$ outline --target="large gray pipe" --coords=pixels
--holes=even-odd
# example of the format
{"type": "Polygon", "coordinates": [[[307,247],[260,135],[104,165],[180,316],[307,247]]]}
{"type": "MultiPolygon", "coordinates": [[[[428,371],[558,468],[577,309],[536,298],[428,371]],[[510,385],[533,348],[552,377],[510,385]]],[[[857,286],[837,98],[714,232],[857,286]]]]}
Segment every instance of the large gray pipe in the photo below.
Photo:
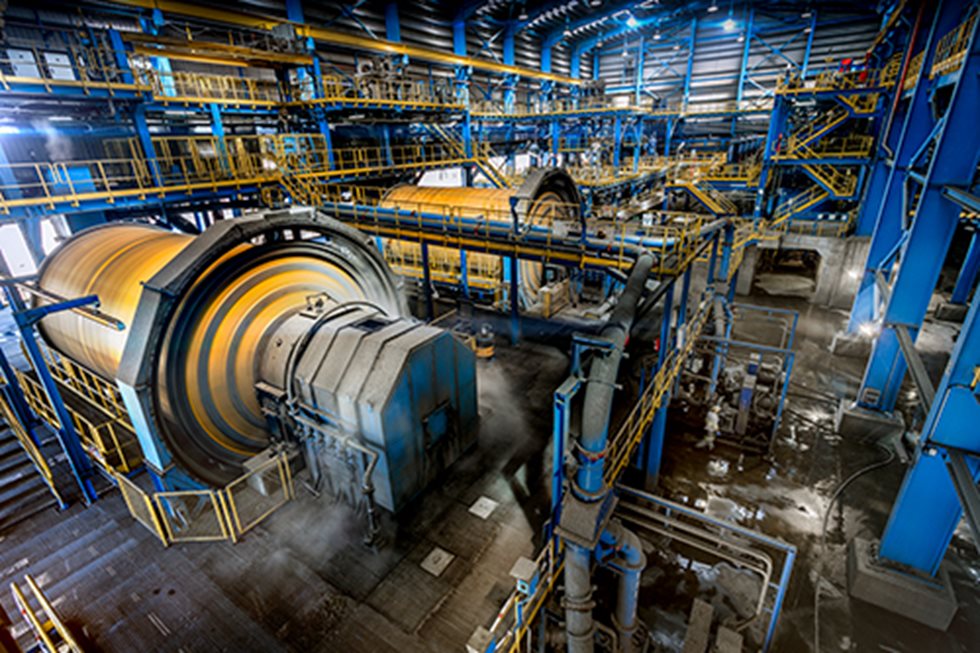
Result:
{"type": "MultiPolygon", "coordinates": [[[[573,491],[580,499],[587,501],[600,501],[605,493],[603,471],[614,388],[622,355],[647,278],[655,260],[651,254],[644,252],[637,257],[622,294],[609,319],[599,335],[610,344],[610,349],[595,356],[591,362],[583,407],[582,430],[579,442],[581,453],[573,491]]],[[[572,653],[592,653],[594,625],[592,613],[591,550],[569,541],[565,571],[566,636],[568,649],[572,653]]]]}

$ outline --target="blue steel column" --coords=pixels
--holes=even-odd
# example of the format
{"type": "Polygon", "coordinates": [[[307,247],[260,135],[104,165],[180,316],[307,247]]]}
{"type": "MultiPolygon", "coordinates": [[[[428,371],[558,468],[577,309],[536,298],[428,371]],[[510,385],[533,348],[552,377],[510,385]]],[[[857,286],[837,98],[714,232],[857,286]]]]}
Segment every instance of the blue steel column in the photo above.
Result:
{"type": "Polygon", "coordinates": [[[950,301],[953,304],[965,304],[968,300],[979,271],[980,271],[980,241],[977,231],[973,231],[969,247],[962,264],[960,270],[950,301]]]}
{"type": "Polygon", "coordinates": [[[914,338],[925,316],[951,241],[959,220],[960,206],[943,196],[944,186],[968,186],[971,182],[980,157],[980,131],[976,127],[976,111],[980,103],[977,75],[980,70],[980,54],[976,50],[976,23],[969,39],[968,53],[950,98],[950,102],[935,141],[933,156],[922,182],[921,196],[915,208],[910,231],[901,253],[901,262],[884,313],[883,328],[874,345],[857,398],[858,404],[866,408],[887,412],[893,410],[906,369],[906,362],[900,351],[894,327],[900,325],[908,326],[914,338]]]}
{"type": "MultiPolygon", "coordinates": [[[[656,486],[662,459],[665,431],[667,407],[670,400],[669,390],[664,396],[661,405],[657,410],[648,434],[645,447],[646,457],[644,468],[645,477],[644,484],[645,489],[652,490],[656,486]]],[[[663,366],[671,348],[671,326],[675,280],[670,280],[669,287],[664,296],[659,348],[656,371],[658,372],[663,366]]],[[[651,383],[655,382],[655,375],[651,378],[651,383]]]]}
{"type": "MultiPolygon", "coordinates": [[[[937,572],[963,512],[961,504],[947,467],[948,447],[971,456],[980,455],[980,431],[975,427],[980,420],[980,390],[975,383],[975,365],[980,356],[980,325],[978,321],[979,304],[974,302],[971,306],[925,421],[912,468],[907,472],[881,540],[879,557],[932,576],[937,572]]],[[[975,482],[980,468],[975,457],[967,460],[975,482]]]]}
{"type": "MultiPolygon", "coordinates": [[[[22,338],[22,343],[55,414],[60,427],[55,431],[64,453],[81,492],[83,502],[88,505],[97,500],[98,496],[92,483],[93,469],[76,431],[71,417],[64,404],[56,383],[51,375],[42,352],[35,338],[34,324],[42,314],[31,315],[39,309],[30,309],[21,298],[18,291],[11,285],[5,285],[4,289],[22,338]]],[[[69,305],[75,306],[93,302],[95,297],[78,300],[72,300],[59,307],[46,307],[48,312],[55,310],[62,310],[69,305]]]]}
{"type": "Polygon", "coordinates": [[[400,25],[398,7],[397,2],[388,2],[385,6],[385,20],[386,36],[387,40],[394,42],[400,42],[400,25]]]}
{"type": "Polygon", "coordinates": [[[938,0],[936,14],[925,46],[926,51],[918,81],[912,92],[905,118],[891,162],[884,160],[880,164],[887,167],[887,179],[882,183],[877,169],[871,180],[865,199],[866,206],[861,210],[870,212],[877,208],[877,213],[874,217],[874,228],[864,276],[854,300],[848,330],[853,333],[863,324],[873,321],[876,316],[877,296],[874,271],[880,268],[887,278],[890,267],[886,262],[888,254],[894,249],[902,235],[904,224],[906,174],[912,160],[932,131],[933,120],[928,73],[932,65],[936,41],[957,24],[961,7],[958,3],[947,0],[938,0]]]}
{"type": "Polygon", "coordinates": [[[618,170],[621,163],[621,151],[622,129],[622,117],[617,113],[614,119],[614,132],[613,155],[613,167],[618,170]]]}
{"type": "Polygon", "coordinates": [[[780,134],[784,134],[788,115],[788,103],[782,95],[776,94],[774,98],[774,103],[763,151],[763,159],[754,206],[753,215],[754,219],[763,218],[767,210],[766,203],[768,196],[766,189],[770,172],[772,167],[772,157],[776,154],[775,146],[780,134]]]}

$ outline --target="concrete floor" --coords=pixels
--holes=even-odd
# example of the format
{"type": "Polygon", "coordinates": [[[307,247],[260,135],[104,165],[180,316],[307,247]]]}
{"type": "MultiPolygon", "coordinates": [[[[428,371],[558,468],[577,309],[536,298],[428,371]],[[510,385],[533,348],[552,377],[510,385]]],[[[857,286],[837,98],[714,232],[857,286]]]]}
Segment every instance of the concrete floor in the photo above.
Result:
{"type": "MultiPolygon", "coordinates": [[[[112,491],[91,508],[73,507],[63,514],[48,510],[0,536],[0,579],[6,584],[33,573],[67,619],[99,650],[111,652],[149,651],[460,651],[477,624],[487,625],[513,586],[507,573],[517,556],[533,554],[547,515],[552,392],[567,374],[568,358],[554,347],[528,342],[516,348],[499,347],[495,361],[479,363],[481,426],[480,443],[406,513],[384,521],[385,544],[375,553],[360,544],[361,524],[348,510],[298,491],[299,497],[235,544],[183,544],[164,549],[152,535],[130,519],[118,493],[112,491]],[[456,556],[440,577],[432,576],[418,566],[435,546],[456,556]],[[486,521],[468,512],[469,507],[483,495],[500,503],[486,521]]],[[[821,598],[822,651],[971,651],[980,639],[980,568],[966,532],[960,531],[949,557],[961,609],[948,633],[938,633],[849,599],[844,588],[845,537],[880,535],[904,468],[897,461],[858,480],[844,495],[831,520],[825,551],[817,557],[821,517],[835,486],[851,472],[884,456],[870,443],[843,440],[831,432],[834,396],[853,396],[864,362],[831,356],[828,349],[834,331],[844,325],[844,314],[812,307],[801,300],[753,296],[751,302],[793,307],[801,312],[793,392],[773,460],[745,457],[723,446],[709,452],[692,447],[700,434],[680,415],[672,415],[660,494],[705,509],[796,545],[800,551],[773,651],[788,652],[812,650],[814,577],[817,566],[833,586],[821,598]]],[[[675,554],[649,552],[653,565],[644,576],[640,609],[661,650],[679,650],[693,597],[724,604],[733,600],[708,563],[688,572],[675,554]]],[[[922,339],[932,371],[940,370],[952,329],[929,325],[922,339]]],[[[11,614],[10,593],[3,591],[0,603],[11,614]]]]}

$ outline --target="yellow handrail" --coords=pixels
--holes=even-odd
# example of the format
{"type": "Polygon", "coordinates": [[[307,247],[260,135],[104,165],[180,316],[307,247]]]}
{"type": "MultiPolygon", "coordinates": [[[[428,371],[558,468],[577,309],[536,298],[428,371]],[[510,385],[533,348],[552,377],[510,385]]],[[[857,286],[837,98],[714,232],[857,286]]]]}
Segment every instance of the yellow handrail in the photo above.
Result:
{"type": "Polygon", "coordinates": [[[974,9],[967,18],[959,25],[941,38],[937,44],[930,73],[930,79],[955,72],[962,66],[966,56],[966,51],[977,20],[978,12],[974,9]]]}
{"type": "Polygon", "coordinates": [[[11,583],[10,587],[17,607],[22,616],[28,623],[38,642],[47,653],[84,653],[84,650],[66,626],[32,576],[26,574],[25,581],[31,594],[38,605],[40,614],[32,608],[28,599],[20,588],[15,583],[11,583]],[[58,636],[56,640],[52,635],[58,636]]]}

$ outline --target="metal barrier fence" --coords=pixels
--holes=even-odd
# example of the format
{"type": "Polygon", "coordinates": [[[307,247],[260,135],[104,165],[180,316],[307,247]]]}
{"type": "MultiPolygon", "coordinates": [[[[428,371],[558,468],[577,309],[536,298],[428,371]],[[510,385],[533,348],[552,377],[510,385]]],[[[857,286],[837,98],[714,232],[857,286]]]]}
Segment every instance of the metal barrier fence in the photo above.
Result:
{"type": "Polygon", "coordinates": [[[0,213],[10,213],[12,209],[33,206],[42,206],[54,210],[61,204],[80,205],[82,201],[105,200],[111,203],[124,198],[140,198],[164,192],[190,192],[198,190],[245,186],[278,181],[278,172],[264,165],[262,157],[257,154],[244,153],[236,156],[216,155],[211,157],[191,155],[170,158],[165,161],[132,157],[128,158],[70,161],[52,163],[17,163],[0,166],[7,171],[5,177],[14,181],[0,184],[0,213]]]}
{"type": "Polygon", "coordinates": [[[439,108],[464,108],[463,104],[457,99],[452,78],[390,77],[343,77],[336,75],[322,76],[322,87],[315,90],[313,79],[308,76],[291,85],[291,93],[295,103],[313,102],[356,104],[370,104],[374,103],[439,108]],[[319,91],[320,98],[315,97],[319,91]]]}
{"type": "Polygon", "coordinates": [[[131,516],[155,535],[165,545],[184,542],[237,541],[243,534],[256,526],[295,496],[288,456],[284,451],[270,458],[220,489],[169,491],[147,491],[122,474],[113,474],[131,516]]]}
{"type": "MultiPolygon", "coordinates": [[[[126,420],[97,413],[87,416],[82,413],[77,404],[66,402],[66,408],[76,431],[86,452],[92,460],[105,470],[111,472],[120,471],[126,473],[138,466],[141,461],[132,427],[126,420]]],[[[15,373],[26,400],[31,409],[55,430],[61,427],[58,417],[42,385],[32,376],[18,370],[15,373]]],[[[72,390],[56,377],[56,381],[61,389],[72,390]]]]}
{"type": "Polygon", "coordinates": [[[134,70],[142,85],[151,88],[155,100],[164,104],[185,102],[192,103],[212,103],[257,106],[271,106],[279,104],[282,100],[278,82],[274,80],[192,72],[165,72],[152,68],[138,68],[134,70]]]}
{"type": "Polygon", "coordinates": [[[33,608],[30,600],[16,583],[11,583],[10,587],[16,607],[27,623],[40,649],[46,653],[84,653],[84,650],[72,634],[37,583],[31,575],[25,575],[25,582],[38,609],[33,608]]]}
{"type": "Polygon", "coordinates": [[[107,48],[72,45],[61,49],[20,46],[10,46],[0,50],[4,56],[0,57],[0,90],[9,91],[15,85],[43,86],[46,92],[53,92],[55,87],[79,87],[86,93],[96,89],[112,92],[117,90],[138,91],[149,90],[149,85],[134,81],[131,71],[118,65],[115,52],[107,48]]]}

